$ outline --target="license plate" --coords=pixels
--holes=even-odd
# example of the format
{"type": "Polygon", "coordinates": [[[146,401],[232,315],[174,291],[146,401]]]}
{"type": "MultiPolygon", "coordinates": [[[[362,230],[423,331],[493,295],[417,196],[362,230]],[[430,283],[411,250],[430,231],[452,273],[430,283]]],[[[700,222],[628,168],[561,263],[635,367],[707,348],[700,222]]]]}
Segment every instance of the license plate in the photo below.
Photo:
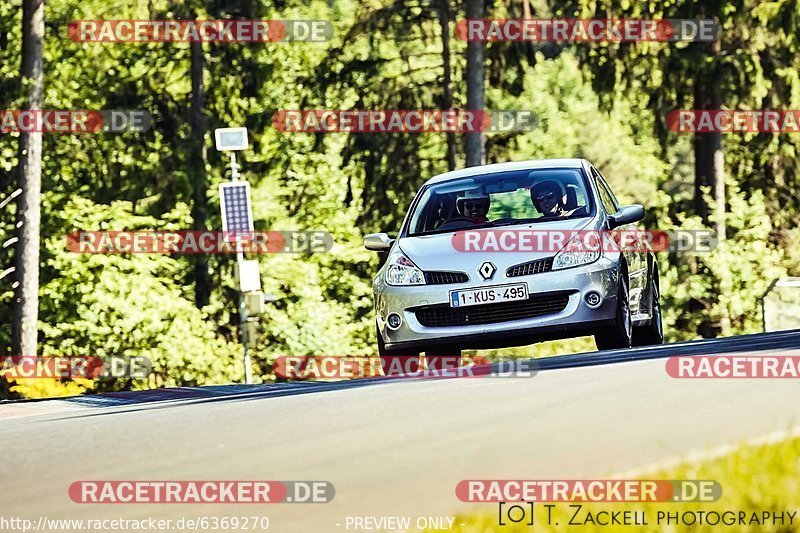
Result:
{"type": "Polygon", "coordinates": [[[477,289],[462,290],[450,291],[450,303],[451,307],[461,307],[488,304],[522,300],[528,300],[527,285],[526,283],[493,286],[477,289]]]}

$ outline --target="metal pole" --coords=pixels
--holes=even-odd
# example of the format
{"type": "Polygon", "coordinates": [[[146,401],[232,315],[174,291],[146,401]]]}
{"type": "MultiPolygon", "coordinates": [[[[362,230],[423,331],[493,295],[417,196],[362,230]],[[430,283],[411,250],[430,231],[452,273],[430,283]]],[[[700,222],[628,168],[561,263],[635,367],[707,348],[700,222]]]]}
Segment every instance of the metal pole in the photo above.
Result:
{"type": "Polygon", "coordinates": [[[240,168],[236,160],[235,152],[231,151],[230,154],[231,179],[234,182],[238,181],[239,175],[238,169],[240,168]]]}
{"type": "Polygon", "coordinates": [[[252,370],[250,354],[249,355],[247,324],[248,317],[246,303],[244,293],[240,292],[239,302],[241,334],[243,347],[245,374],[245,380],[246,384],[252,384],[252,370]]]}
{"type": "MultiPolygon", "coordinates": [[[[245,380],[246,384],[252,384],[252,367],[248,343],[247,322],[248,318],[246,304],[244,293],[240,289],[239,300],[239,308],[240,318],[241,336],[243,347],[243,352],[245,372],[245,380]]],[[[236,160],[235,152],[231,151],[230,156],[231,179],[235,182],[238,181],[239,175],[238,170],[239,166],[236,160]]],[[[240,267],[244,258],[241,242],[237,239],[236,244],[237,262],[240,267]]],[[[241,267],[240,269],[240,277],[241,275],[241,267]]]]}

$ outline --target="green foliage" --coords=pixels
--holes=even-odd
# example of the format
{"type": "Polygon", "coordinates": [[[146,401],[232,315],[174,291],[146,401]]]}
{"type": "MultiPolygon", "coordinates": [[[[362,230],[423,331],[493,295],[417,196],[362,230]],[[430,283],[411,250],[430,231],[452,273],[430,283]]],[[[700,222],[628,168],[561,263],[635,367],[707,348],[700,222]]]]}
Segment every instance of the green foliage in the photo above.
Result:
{"type": "MultiPolygon", "coordinates": [[[[701,100],[713,92],[719,94],[720,102],[714,105],[729,109],[796,109],[800,102],[800,87],[797,27],[800,16],[800,4],[793,0],[762,2],[755,0],[707,2],[703,0],[679,2],[633,2],[626,0],[567,0],[550,3],[555,16],[586,18],[590,17],[607,18],[611,12],[618,19],[689,19],[704,18],[713,19],[720,24],[720,37],[716,43],[690,42],[648,42],[577,44],[571,47],[585,68],[592,85],[608,108],[622,99],[651,114],[651,119],[639,125],[631,124],[640,135],[654,131],[666,156],[682,142],[681,134],[670,132],[666,125],[666,114],[677,109],[699,109],[704,107],[701,100]]],[[[776,133],[726,134],[723,144],[726,169],[746,193],[763,192],[769,213],[781,226],[796,226],[800,220],[800,206],[797,201],[798,178],[797,135],[776,133]]]]}
{"type": "MultiPolygon", "coordinates": [[[[729,201],[736,216],[727,215],[728,238],[717,245],[711,252],[660,254],[659,260],[665,327],[669,340],[684,340],[704,337],[759,332],[762,327],[760,300],[772,280],[787,275],[782,263],[783,252],[769,241],[773,223],[768,215],[763,195],[758,193],[747,198],[733,183],[729,183],[729,201]]],[[[678,215],[672,225],[666,216],[660,228],[667,230],[706,230],[698,218],[678,215]]],[[[660,200],[662,206],[669,205],[670,198],[661,191],[660,200]]]]}
{"type": "Polygon", "coordinates": [[[600,99],[583,79],[575,57],[564,54],[553,60],[545,60],[544,55],[538,54],[536,65],[524,72],[524,91],[516,97],[492,88],[488,93],[494,109],[525,109],[535,112],[538,122],[535,130],[507,138],[497,135],[489,137],[489,158],[491,162],[543,158],[584,157],[593,162],[620,194],[620,200],[648,204],[654,199],[658,181],[666,172],[665,164],[657,157],[658,145],[652,137],[638,136],[631,125],[650,120],[644,112],[635,113],[624,100],[608,111],[600,110],[600,99]]]}
{"type": "Polygon", "coordinates": [[[41,321],[45,341],[42,348],[42,355],[117,357],[145,356],[154,364],[151,383],[135,383],[128,386],[225,383],[241,379],[243,374],[238,345],[216,331],[209,320],[209,312],[194,307],[190,286],[186,285],[187,263],[168,256],[139,254],[121,255],[80,254],[67,250],[65,234],[55,228],[94,228],[104,230],[176,230],[185,227],[188,209],[184,203],[160,218],[134,215],[130,202],[116,202],[107,206],[95,204],[87,199],[73,196],[49,221],[50,232],[45,244],[47,254],[45,270],[51,273],[41,290],[41,321]]]}

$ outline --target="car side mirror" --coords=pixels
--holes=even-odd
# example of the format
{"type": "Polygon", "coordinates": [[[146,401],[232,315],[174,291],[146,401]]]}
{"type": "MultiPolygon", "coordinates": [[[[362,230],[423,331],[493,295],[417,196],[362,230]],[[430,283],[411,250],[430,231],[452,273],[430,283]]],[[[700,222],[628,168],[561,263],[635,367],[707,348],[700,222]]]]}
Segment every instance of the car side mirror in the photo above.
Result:
{"type": "Polygon", "coordinates": [[[367,250],[381,252],[385,252],[389,250],[394,242],[394,239],[390,238],[387,233],[373,233],[365,236],[364,241],[364,246],[367,250]]]}
{"type": "Polygon", "coordinates": [[[634,223],[643,220],[645,215],[644,209],[641,204],[632,204],[634,205],[623,206],[615,213],[613,215],[609,215],[609,225],[611,229],[624,225],[634,223]]]}

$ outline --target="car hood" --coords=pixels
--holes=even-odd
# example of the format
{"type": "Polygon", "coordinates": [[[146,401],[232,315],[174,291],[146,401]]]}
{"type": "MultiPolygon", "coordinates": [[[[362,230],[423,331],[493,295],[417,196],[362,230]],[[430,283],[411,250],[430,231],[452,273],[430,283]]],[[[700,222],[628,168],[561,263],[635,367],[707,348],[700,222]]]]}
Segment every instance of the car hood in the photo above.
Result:
{"type": "MultiPolygon", "coordinates": [[[[457,271],[466,272],[473,280],[478,267],[485,261],[491,261],[502,274],[507,267],[543,258],[552,257],[558,252],[549,250],[537,251],[479,251],[460,251],[455,248],[454,243],[464,231],[453,231],[439,234],[401,238],[398,243],[400,250],[420,268],[426,271],[457,271]]],[[[470,232],[485,233],[507,231],[533,230],[538,231],[573,231],[585,229],[592,224],[593,218],[581,218],[562,221],[556,221],[469,230],[470,232]]]]}

